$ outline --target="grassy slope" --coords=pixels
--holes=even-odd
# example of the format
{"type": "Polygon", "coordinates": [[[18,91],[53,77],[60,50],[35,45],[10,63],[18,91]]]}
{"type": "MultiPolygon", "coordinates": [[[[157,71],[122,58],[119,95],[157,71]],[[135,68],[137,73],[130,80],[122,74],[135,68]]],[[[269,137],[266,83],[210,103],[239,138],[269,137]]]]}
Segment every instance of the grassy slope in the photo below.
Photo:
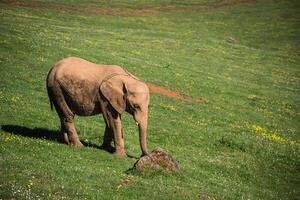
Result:
{"type": "MultiPolygon", "coordinates": [[[[299,3],[295,1],[259,1],[255,4],[243,4],[237,7],[194,12],[160,13],[136,15],[96,15],[80,12],[60,12],[54,9],[37,9],[0,4],[0,198],[15,196],[20,198],[79,199],[196,199],[203,193],[214,199],[290,199],[299,197],[299,128],[300,99],[299,92],[300,80],[299,57],[299,3]],[[151,95],[148,148],[162,147],[171,153],[179,163],[183,171],[181,175],[159,173],[152,175],[133,175],[124,173],[134,164],[135,158],[118,158],[95,148],[74,149],[57,142],[59,122],[55,112],[50,112],[45,87],[45,77],[50,67],[60,59],[69,56],[77,56],[99,63],[111,63],[120,65],[146,81],[175,90],[192,97],[206,97],[210,102],[188,104],[159,95],[151,95]],[[228,37],[235,37],[236,43],[232,44],[227,42],[228,37]],[[120,184],[125,177],[131,180],[127,185],[120,184]],[[45,135],[45,139],[27,136],[45,135]]],[[[77,117],[76,126],[82,139],[97,145],[102,141],[103,121],[100,116],[87,118],[77,117]]],[[[124,124],[126,151],[135,157],[140,154],[136,129],[130,115],[124,115],[124,124]]],[[[144,1],[137,4],[121,1],[114,1],[103,6],[118,8],[141,8],[160,5],[158,1],[144,1]]],[[[82,7],[94,3],[80,3],[82,7]]],[[[65,5],[65,0],[56,2],[65,5]]]]}

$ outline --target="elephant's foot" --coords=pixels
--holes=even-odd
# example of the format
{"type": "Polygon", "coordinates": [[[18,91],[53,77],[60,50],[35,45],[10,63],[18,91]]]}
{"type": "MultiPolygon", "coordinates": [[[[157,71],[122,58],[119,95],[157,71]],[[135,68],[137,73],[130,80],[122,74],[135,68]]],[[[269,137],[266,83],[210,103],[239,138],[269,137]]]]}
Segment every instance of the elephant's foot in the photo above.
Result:
{"type": "Polygon", "coordinates": [[[79,141],[75,141],[77,142],[71,142],[71,146],[73,146],[77,148],[78,148],[85,146],[79,141]]]}
{"type": "Polygon", "coordinates": [[[126,157],[127,155],[124,150],[117,150],[114,152],[114,156],[115,155],[119,157],[126,157]]]}

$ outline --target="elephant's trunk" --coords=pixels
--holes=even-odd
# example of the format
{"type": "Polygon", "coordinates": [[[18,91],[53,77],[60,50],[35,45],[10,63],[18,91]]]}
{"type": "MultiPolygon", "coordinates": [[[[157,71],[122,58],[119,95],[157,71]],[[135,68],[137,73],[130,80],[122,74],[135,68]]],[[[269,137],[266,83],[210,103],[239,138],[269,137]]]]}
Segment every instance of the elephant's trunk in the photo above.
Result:
{"type": "Polygon", "coordinates": [[[147,125],[148,127],[147,117],[140,123],[138,123],[139,133],[139,140],[142,153],[142,156],[148,155],[147,144],[147,125]]]}

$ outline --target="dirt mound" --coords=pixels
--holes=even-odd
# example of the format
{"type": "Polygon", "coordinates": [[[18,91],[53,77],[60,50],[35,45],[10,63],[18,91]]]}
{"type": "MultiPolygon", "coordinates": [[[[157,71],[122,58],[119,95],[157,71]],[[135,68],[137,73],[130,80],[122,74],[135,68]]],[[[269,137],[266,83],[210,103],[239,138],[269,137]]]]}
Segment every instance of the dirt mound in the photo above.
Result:
{"type": "Polygon", "coordinates": [[[159,148],[155,148],[148,156],[144,156],[135,162],[133,169],[136,170],[156,170],[169,171],[178,172],[180,171],[179,167],[177,163],[172,157],[172,156],[167,153],[163,149],[159,148]]]}
{"type": "Polygon", "coordinates": [[[187,103],[200,102],[198,103],[207,102],[209,101],[205,98],[190,98],[186,96],[180,94],[179,92],[175,91],[160,87],[156,85],[152,84],[147,84],[150,91],[150,93],[154,93],[159,94],[170,97],[170,98],[177,99],[183,101],[187,103]]]}

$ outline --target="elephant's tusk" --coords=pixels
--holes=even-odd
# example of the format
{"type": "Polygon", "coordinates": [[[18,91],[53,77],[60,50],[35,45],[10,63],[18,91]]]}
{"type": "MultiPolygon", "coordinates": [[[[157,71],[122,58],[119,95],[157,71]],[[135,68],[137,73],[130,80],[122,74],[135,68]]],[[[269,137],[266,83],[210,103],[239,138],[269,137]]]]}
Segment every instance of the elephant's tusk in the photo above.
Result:
{"type": "Polygon", "coordinates": [[[139,124],[137,121],[136,123],[137,127],[139,124]]]}

